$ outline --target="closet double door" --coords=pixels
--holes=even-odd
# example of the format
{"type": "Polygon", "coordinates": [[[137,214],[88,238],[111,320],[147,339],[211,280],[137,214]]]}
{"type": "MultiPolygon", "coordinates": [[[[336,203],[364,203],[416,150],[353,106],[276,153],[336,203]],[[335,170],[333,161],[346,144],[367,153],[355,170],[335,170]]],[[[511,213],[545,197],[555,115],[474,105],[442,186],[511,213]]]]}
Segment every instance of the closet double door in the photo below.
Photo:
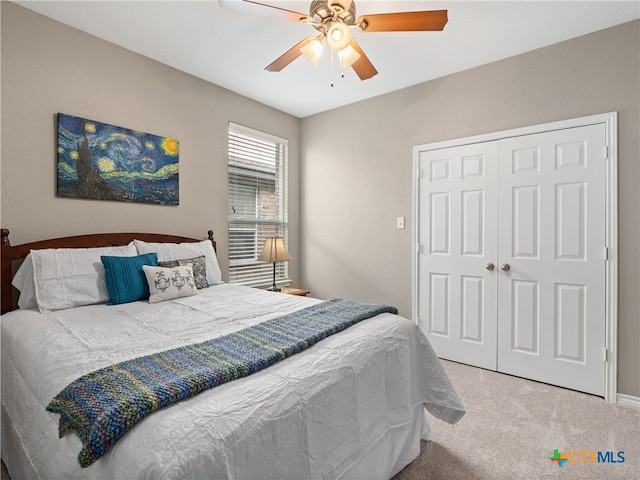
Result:
{"type": "Polygon", "coordinates": [[[417,220],[418,249],[417,272],[417,305],[418,323],[440,357],[602,396],[605,388],[605,180],[606,134],[604,125],[598,124],[436,150],[418,151],[417,220]]]}

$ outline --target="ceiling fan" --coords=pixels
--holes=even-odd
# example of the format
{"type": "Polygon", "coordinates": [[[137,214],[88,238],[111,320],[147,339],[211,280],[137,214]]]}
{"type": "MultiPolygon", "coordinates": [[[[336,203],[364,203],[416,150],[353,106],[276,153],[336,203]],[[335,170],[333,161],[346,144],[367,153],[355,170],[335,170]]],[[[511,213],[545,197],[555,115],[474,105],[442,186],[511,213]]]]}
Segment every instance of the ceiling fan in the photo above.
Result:
{"type": "Polygon", "coordinates": [[[306,37],[291,48],[264,69],[275,73],[280,71],[303,54],[312,63],[316,65],[323,51],[325,43],[331,50],[336,51],[343,70],[351,66],[361,80],[365,80],[375,76],[378,72],[351,34],[351,27],[363,32],[438,31],[442,31],[448,20],[447,10],[370,14],[356,17],[355,0],[311,0],[309,15],[249,0],[238,1],[219,0],[221,6],[228,7],[253,13],[264,14],[300,23],[310,24],[318,31],[318,35],[306,37]]]}

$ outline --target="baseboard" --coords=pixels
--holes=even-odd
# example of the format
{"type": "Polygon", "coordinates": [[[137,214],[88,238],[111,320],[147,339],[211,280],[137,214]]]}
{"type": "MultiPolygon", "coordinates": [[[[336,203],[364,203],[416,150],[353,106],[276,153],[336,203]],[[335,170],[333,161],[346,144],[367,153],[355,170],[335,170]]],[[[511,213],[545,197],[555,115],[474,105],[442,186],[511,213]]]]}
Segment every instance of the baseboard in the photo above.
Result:
{"type": "Polygon", "coordinates": [[[633,408],[640,409],[640,397],[617,393],[616,398],[616,403],[619,405],[633,408]]]}

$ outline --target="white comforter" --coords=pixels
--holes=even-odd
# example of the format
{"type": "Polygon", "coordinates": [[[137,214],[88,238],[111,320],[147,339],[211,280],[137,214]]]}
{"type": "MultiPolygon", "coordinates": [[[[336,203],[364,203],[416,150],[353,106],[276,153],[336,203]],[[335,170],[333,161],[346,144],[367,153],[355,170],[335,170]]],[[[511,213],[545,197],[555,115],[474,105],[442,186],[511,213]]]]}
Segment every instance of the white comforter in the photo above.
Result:
{"type": "Polygon", "coordinates": [[[316,303],[317,300],[228,285],[220,285],[201,290],[197,296],[154,304],[142,302],[116,306],[98,305],[42,314],[34,310],[15,311],[0,317],[2,332],[2,404],[35,472],[43,478],[112,478],[265,479],[339,478],[391,429],[410,423],[416,406],[423,404],[433,415],[451,423],[461,418],[465,410],[428,342],[412,321],[387,313],[362,322],[294,356],[252,376],[227,383],[150,415],[128,432],[106,455],[88,468],[81,469],[76,459],[82,444],[74,434],[58,439],[58,416],[44,409],[56,394],[79,376],[110,364],[183,345],[207,340],[316,303]]]}

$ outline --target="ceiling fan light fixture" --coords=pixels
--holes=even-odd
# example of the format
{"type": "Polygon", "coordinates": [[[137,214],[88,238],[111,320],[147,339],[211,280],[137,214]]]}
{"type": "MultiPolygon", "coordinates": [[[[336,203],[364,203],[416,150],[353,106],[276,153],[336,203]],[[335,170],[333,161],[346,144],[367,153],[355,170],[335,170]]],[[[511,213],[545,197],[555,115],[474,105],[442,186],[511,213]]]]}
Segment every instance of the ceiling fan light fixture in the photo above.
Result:
{"type": "Polygon", "coordinates": [[[315,66],[316,66],[323,52],[324,44],[317,36],[316,38],[309,42],[305,45],[300,48],[300,50],[307,59],[315,66]]]}
{"type": "Polygon", "coordinates": [[[330,48],[335,51],[340,51],[346,48],[351,43],[352,37],[351,31],[347,25],[341,22],[331,22],[327,30],[326,35],[327,43],[330,48]]]}

